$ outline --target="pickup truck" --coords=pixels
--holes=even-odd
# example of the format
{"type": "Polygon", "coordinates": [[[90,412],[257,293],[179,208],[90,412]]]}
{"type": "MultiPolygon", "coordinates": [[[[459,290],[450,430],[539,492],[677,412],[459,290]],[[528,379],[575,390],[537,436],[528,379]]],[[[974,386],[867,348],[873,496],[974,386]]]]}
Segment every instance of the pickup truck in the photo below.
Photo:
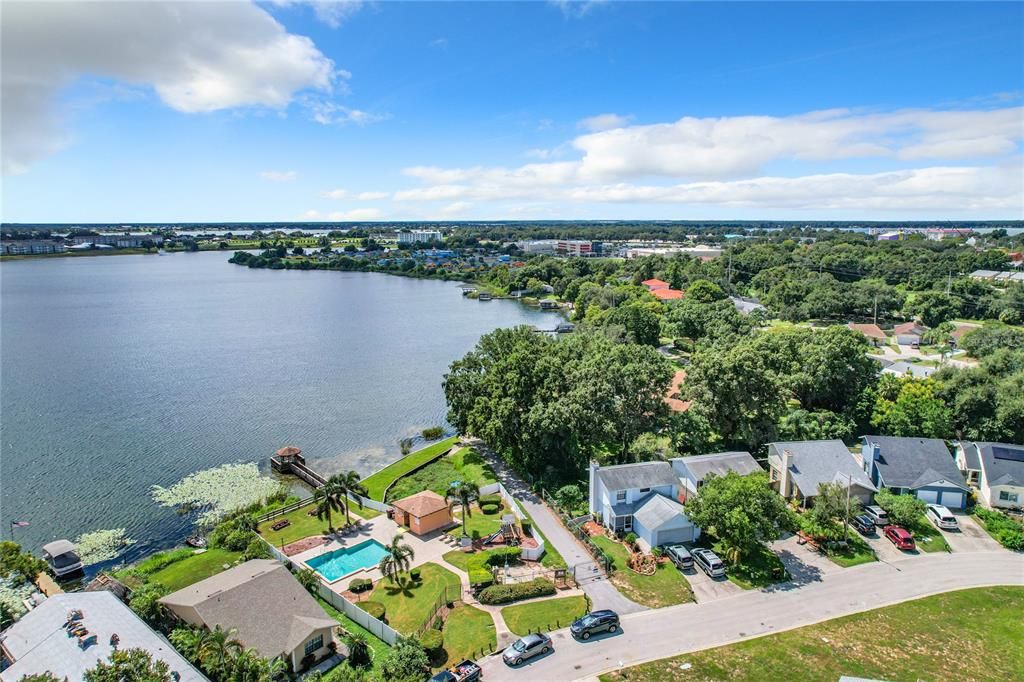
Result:
{"type": "Polygon", "coordinates": [[[482,679],[482,671],[479,665],[469,660],[464,660],[447,670],[441,671],[430,678],[430,682],[476,682],[482,679]]]}

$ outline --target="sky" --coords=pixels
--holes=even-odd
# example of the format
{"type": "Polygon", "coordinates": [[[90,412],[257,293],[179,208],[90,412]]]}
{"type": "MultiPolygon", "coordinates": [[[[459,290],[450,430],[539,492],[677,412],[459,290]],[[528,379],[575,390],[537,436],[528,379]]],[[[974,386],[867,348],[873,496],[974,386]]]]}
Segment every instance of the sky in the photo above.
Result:
{"type": "Polygon", "coordinates": [[[31,2],[3,1],[0,149],[3,174],[1,219],[5,222],[175,222],[602,219],[942,220],[1024,219],[1024,3],[726,2],[241,2],[31,2]]]}

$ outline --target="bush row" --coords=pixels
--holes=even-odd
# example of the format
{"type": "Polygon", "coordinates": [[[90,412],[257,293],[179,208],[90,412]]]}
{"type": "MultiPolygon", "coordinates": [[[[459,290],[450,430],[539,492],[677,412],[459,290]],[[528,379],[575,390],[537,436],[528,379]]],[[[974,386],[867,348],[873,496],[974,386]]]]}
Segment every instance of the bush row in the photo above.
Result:
{"type": "Polygon", "coordinates": [[[1024,527],[1000,511],[985,508],[978,506],[973,513],[984,523],[986,529],[1000,544],[1009,549],[1017,551],[1024,550],[1024,527]]]}
{"type": "Polygon", "coordinates": [[[556,587],[551,581],[544,578],[536,578],[528,582],[499,585],[493,585],[481,591],[478,598],[481,603],[490,605],[501,604],[543,596],[548,596],[556,594],[556,587]]]}

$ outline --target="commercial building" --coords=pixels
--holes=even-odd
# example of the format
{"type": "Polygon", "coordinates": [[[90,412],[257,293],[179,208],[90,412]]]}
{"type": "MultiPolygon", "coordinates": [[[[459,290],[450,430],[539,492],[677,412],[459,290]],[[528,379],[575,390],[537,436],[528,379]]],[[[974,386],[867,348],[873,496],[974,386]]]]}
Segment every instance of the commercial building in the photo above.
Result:
{"type": "Polygon", "coordinates": [[[555,246],[555,253],[559,255],[581,257],[601,254],[603,246],[601,242],[593,242],[585,240],[558,240],[555,246]]]}
{"type": "Polygon", "coordinates": [[[0,243],[0,252],[3,255],[26,255],[56,253],[62,253],[66,251],[64,244],[57,242],[42,240],[18,240],[14,241],[7,241],[0,243]]]}
{"type": "Polygon", "coordinates": [[[134,234],[103,234],[71,237],[71,241],[76,245],[86,244],[105,245],[121,248],[139,248],[152,245],[159,246],[163,244],[164,239],[161,235],[146,233],[136,233],[134,234]]]}
{"type": "Polygon", "coordinates": [[[408,231],[399,231],[397,234],[397,240],[399,244],[409,244],[423,242],[437,242],[442,241],[442,235],[440,231],[434,230],[412,230],[408,231]]]}
{"type": "Polygon", "coordinates": [[[679,254],[687,255],[696,258],[707,260],[715,258],[722,254],[722,248],[711,246],[695,246],[691,247],[677,246],[658,246],[656,247],[635,247],[627,248],[624,252],[625,257],[629,259],[656,255],[669,256],[679,254]]]}

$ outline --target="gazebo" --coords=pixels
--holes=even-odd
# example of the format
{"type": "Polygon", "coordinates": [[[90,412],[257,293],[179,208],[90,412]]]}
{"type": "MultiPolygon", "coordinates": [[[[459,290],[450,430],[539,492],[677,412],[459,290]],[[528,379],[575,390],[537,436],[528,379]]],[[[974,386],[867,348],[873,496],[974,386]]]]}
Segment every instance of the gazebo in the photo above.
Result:
{"type": "Polygon", "coordinates": [[[288,473],[293,463],[304,464],[304,458],[301,454],[301,449],[295,446],[288,445],[278,449],[275,454],[271,459],[272,468],[276,470],[288,473]]]}

